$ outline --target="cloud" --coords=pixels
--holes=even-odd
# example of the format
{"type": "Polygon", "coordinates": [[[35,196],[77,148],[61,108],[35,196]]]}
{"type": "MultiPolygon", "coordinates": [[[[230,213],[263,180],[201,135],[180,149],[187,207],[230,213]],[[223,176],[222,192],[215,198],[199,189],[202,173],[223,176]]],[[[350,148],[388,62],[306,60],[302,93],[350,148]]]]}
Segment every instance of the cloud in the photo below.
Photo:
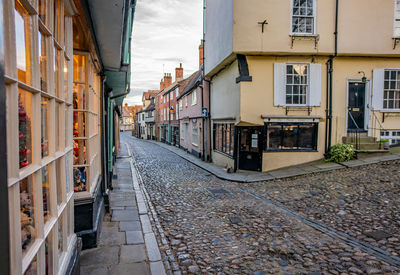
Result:
{"type": "Polygon", "coordinates": [[[202,9],[203,0],[137,0],[132,37],[132,68],[131,89],[137,93],[141,93],[150,89],[158,89],[160,80],[163,76],[163,73],[170,73],[174,76],[176,67],[183,62],[184,74],[185,78],[198,69],[198,47],[202,38],[202,9]]]}

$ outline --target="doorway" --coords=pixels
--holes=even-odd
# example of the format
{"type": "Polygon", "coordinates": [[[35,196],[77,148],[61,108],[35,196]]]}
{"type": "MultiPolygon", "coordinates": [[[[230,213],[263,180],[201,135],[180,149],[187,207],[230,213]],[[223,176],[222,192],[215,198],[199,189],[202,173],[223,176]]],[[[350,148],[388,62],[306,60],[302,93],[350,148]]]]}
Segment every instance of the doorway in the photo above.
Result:
{"type": "Polygon", "coordinates": [[[358,82],[348,82],[348,97],[347,130],[348,132],[359,131],[365,131],[365,114],[366,92],[366,83],[358,82]]]}
{"type": "Polygon", "coordinates": [[[263,127],[238,127],[239,147],[239,169],[244,170],[261,171],[262,167],[262,139],[263,127]]]}

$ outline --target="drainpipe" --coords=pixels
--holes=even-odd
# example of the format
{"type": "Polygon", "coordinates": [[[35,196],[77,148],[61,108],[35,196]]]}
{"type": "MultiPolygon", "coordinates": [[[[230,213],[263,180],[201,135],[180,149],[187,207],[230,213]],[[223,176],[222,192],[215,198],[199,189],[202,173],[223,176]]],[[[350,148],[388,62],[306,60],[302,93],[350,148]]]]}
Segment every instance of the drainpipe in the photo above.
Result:
{"type": "Polygon", "coordinates": [[[327,113],[326,122],[327,132],[326,130],[328,136],[327,138],[327,142],[325,152],[326,156],[327,155],[331,147],[332,133],[332,111],[333,77],[333,61],[335,57],[336,59],[338,52],[338,20],[339,4],[339,0],[336,0],[335,19],[334,45],[334,55],[330,57],[327,63],[326,62],[328,73],[327,71],[327,76],[329,76],[327,80],[327,88],[329,84],[329,90],[327,90],[327,99],[329,96],[329,101],[327,113]]]}

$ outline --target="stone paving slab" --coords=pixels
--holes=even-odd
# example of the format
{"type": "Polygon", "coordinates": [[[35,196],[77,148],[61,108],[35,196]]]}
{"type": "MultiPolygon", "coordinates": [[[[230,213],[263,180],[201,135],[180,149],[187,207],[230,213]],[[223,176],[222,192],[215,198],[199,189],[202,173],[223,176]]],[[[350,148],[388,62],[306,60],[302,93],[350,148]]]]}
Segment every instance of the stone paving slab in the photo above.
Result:
{"type": "Polygon", "coordinates": [[[141,262],[146,260],[146,253],[145,248],[143,244],[138,244],[140,245],[123,245],[121,248],[120,259],[120,263],[130,263],[141,262]]]}
{"type": "Polygon", "coordinates": [[[150,270],[148,264],[147,264],[143,262],[139,263],[121,264],[119,264],[111,267],[110,272],[110,274],[121,275],[147,275],[151,275],[150,270]]]}
{"type": "Polygon", "coordinates": [[[164,275],[166,274],[165,271],[163,264],[161,261],[157,261],[159,262],[152,262],[150,263],[150,267],[152,275],[164,275]]]}
{"type": "Polygon", "coordinates": [[[103,231],[102,233],[101,231],[99,245],[102,246],[112,246],[121,245],[125,244],[125,235],[123,232],[113,231],[108,231],[110,232],[103,231]]]}
{"type": "Polygon", "coordinates": [[[82,251],[80,258],[81,265],[83,266],[88,265],[86,266],[95,265],[104,265],[117,264],[118,262],[118,257],[120,248],[118,247],[101,247],[93,249],[82,251]]]}
{"type": "Polygon", "coordinates": [[[126,243],[129,244],[143,244],[144,242],[143,236],[143,232],[141,231],[126,231],[126,243]]]}
{"type": "Polygon", "coordinates": [[[113,210],[112,221],[132,221],[139,220],[139,216],[137,212],[133,210],[115,210],[114,212],[113,210]]]}
{"type": "Polygon", "coordinates": [[[121,221],[119,224],[119,230],[122,231],[140,231],[141,229],[141,225],[140,221],[132,221],[124,222],[126,221],[121,221]]]}
{"type": "Polygon", "coordinates": [[[153,262],[154,261],[160,261],[161,259],[161,255],[159,249],[154,233],[149,233],[145,234],[145,242],[147,250],[149,260],[153,262]]]}
{"type": "Polygon", "coordinates": [[[91,266],[83,266],[80,271],[81,271],[81,274],[90,275],[108,275],[109,273],[109,272],[107,267],[91,266]]]}

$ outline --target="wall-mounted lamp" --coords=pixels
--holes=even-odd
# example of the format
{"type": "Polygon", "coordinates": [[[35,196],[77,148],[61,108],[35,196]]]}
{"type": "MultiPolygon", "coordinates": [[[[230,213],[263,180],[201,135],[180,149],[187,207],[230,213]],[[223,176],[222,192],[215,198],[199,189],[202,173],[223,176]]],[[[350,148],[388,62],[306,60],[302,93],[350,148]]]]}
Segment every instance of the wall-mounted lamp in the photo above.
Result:
{"type": "Polygon", "coordinates": [[[365,72],[363,71],[359,71],[358,74],[363,74],[363,77],[360,79],[362,79],[362,83],[366,83],[367,81],[367,77],[366,79],[365,72]]]}

